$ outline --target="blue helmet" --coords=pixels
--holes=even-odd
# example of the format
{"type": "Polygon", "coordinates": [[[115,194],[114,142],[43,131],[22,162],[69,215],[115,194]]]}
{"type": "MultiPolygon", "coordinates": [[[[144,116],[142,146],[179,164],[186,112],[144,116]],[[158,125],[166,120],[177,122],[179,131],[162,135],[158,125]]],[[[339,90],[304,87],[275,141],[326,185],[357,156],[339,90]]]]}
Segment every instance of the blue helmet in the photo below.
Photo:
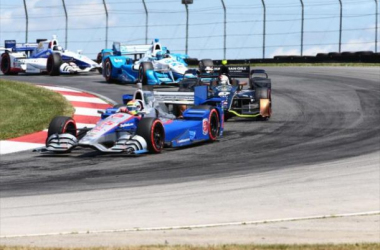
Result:
{"type": "Polygon", "coordinates": [[[164,57],[164,53],[162,51],[158,51],[157,53],[156,51],[156,56],[158,60],[162,59],[164,57]]]}

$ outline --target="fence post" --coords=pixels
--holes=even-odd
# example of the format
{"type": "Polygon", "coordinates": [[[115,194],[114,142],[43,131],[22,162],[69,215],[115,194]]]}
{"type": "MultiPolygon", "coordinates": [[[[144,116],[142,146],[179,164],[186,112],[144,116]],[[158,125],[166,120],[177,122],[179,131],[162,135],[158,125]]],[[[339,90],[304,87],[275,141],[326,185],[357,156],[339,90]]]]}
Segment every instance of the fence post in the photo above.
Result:
{"type": "Polygon", "coordinates": [[[24,4],[25,13],[26,19],[26,32],[25,39],[26,39],[25,41],[27,44],[28,40],[28,13],[26,4],[26,0],[23,0],[24,4]]]}
{"type": "Polygon", "coordinates": [[[264,0],[260,0],[262,1],[263,9],[263,56],[262,56],[264,60],[265,56],[265,44],[266,28],[266,8],[264,0]]]}
{"type": "Polygon", "coordinates": [[[302,8],[301,26],[301,56],[303,56],[303,46],[304,30],[304,5],[303,0],[300,0],[302,8]]]}
{"type": "Polygon", "coordinates": [[[108,40],[108,11],[105,0],[103,0],[104,10],[105,8],[106,20],[106,33],[105,44],[105,48],[107,48],[108,40]]]}
{"type": "Polygon", "coordinates": [[[341,53],[341,47],[342,31],[342,2],[343,1],[339,0],[340,4],[340,23],[339,38],[339,53],[341,53]]]}
{"type": "Polygon", "coordinates": [[[144,7],[146,15],[146,25],[145,29],[146,27],[145,36],[145,44],[148,44],[148,40],[147,42],[148,38],[148,12],[147,7],[145,1],[146,0],[142,0],[144,7]]]}
{"type": "Polygon", "coordinates": [[[62,2],[64,9],[66,21],[65,22],[65,49],[67,49],[68,35],[68,18],[67,11],[65,3],[65,0],[62,0],[62,2]]]}
{"type": "Polygon", "coordinates": [[[189,5],[185,4],[186,10],[186,41],[185,50],[185,54],[188,54],[188,27],[189,17],[188,6],[189,5]]]}
{"type": "Polygon", "coordinates": [[[375,17],[376,15],[375,20],[375,53],[377,53],[377,44],[378,38],[377,40],[378,32],[378,0],[375,0],[376,6],[375,17]]]}
{"type": "Polygon", "coordinates": [[[223,59],[226,59],[226,7],[224,1],[225,0],[221,0],[223,6],[224,12],[224,50],[223,59]]]}

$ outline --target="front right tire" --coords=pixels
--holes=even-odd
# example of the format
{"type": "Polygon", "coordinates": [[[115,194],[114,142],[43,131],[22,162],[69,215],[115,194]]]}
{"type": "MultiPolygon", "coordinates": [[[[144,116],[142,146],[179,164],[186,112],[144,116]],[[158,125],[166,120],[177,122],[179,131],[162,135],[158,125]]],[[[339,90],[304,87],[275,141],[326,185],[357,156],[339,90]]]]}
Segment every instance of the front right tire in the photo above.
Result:
{"type": "Polygon", "coordinates": [[[148,81],[147,72],[148,70],[152,70],[153,68],[153,64],[150,62],[143,62],[140,64],[139,71],[139,76],[138,80],[143,84],[141,85],[148,85],[148,81]]]}
{"type": "Polygon", "coordinates": [[[74,118],[63,116],[57,116],[53,118],[53,119],[50,123],[48,128],[48,132],[47,139],[52,135],[57,134],[61,134],[68,133],[76,137],[77,135],[77,131],[76,122],[72,119],[74,118]]]}

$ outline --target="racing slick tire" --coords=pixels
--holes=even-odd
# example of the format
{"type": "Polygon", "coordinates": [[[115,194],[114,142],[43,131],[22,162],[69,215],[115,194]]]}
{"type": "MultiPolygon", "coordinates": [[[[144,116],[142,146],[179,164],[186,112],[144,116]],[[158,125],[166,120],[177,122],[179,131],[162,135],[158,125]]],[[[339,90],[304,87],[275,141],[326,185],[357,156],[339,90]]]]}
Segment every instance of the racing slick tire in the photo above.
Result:
{"type": "Polygon", "coordinates": [[[107,58],[104,63],[104,76],[108,84],[109,83],[113,83],[115,81],[112,77],[112,72],[113,68],[110,58],[107,58]]]}
{"type": "Polygon", "coordinates": [[[272,107],[272,103],[270,89],[268,88],[256,88],[255,93],[255,99],[259,101],[260,103],[260,99],[269,99],[270,103],[269,110],[269,116],[264,117],[260,116],[258,118],[259,120],[263,120],[264,121],[269,120],[272,112],[271,105],[272,107]]]}
{"type": "Polygon", "coordinates": [[[208,129],[209,141],[213,142],[214,141],[216,140],[219,135],[220,131],[220,124],[219,115],[218,111],[214,107],[206,105],[198,105],[200,106],[195,106],[190,109],[206,110],[210,110],[209,116],[208,119],[207,124],[203,123],[202,126],[208,126],[207,129],[208,129]]]}
{"type": "MultiPolygon", "coordinates": [[[[102,52],[98,53],[96,62],[99,64],[103,63],[102,62],[103,56],[101,53],[102,52]]],[[[98,68],[98,72],[101,74],[103,73],[103,69],[102,68],[98,68]]],[[[106,52],[105,51],[104,56],[110,55],[110,52],[106,52]]]]}
{"type": "Polygon", "coordinates": [[[56,76],[60,75],[60,67],[62,64],[63,63],[61,55],[58,53],[54,53],[50,54],[47,60],[47,64],[46,68],[47,72],[50,76],[56,76]]]}
{"type": "Polygon", "coordinates": [[[164,127],[162,123],[159,119],[151,117],[147,117],[140,120],[140,121],[137,128],[136,134],[144,138],[146,142],[148,147],[148,151],[155,154],[160,153],[164,147],[165,138],[165,134],[164,127]]]}
{"type": "Polygon", "coordinates": [[[146,75],[147,70],[152,70],[153,68],[153,64],[150,62],[143,62],[140,64],[139,71],[139,76],[138,80],[143,84],[141,85],[148,85],[148,80],[147,73],[146,75]]]}
{"type": "Polygon", "coordinates": [[[4,75],[16,75],[19,73],[17,72],[12,72],[10,56],[7,52],[6,52],[1,55],[1,63],[0,68],[4,75]]]}
{"type": "Polygon", "coordinates": [[[61,134],[68,133],[74,136],[77,136],[77,129],[75,121],[70,117],[62,116],[56,116],[50,123],[48,129],[48,134],[47,138],[54,134],[61,134]]]}

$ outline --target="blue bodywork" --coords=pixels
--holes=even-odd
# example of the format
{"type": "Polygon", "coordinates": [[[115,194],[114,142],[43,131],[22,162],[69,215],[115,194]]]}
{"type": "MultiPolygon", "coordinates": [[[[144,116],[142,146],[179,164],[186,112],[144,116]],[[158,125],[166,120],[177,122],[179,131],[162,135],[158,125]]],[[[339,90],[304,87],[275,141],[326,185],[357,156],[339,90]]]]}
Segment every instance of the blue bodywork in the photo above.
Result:
{"type": "MultiPolygon", "coordinates": [[[[9,49],[13,52],[24,52],[27,54],[29,59],[45,58],[47,59],[51,54],[56,53],[60,53],[61,55],[62,61],[67,62],[71,62],[75,63],[78,67],[82,69],[87,68],[92,66],[92,65],[72,56],[68,56],[64,49],[60,51],[54,50],[51,48],[40,47],[38,43],[27,43],[17,44],[15,40],[5,40],[5,49],[9,49]]],[[[79,54],[78,57],[80,57],[79,54]]]]}
{"type": "MultiPolygon", "coordinates": [[[[127,45],[123,45],[115,42],[112,49],[104,49],[99,53],[102,59],[103,75],[108,82],[114,81],[118,81],[126,83],[137,83],[139,79],[139,69],[133,64],[137,61],[144,57],[144,62],[150,62],[154,63],[160,60],[156,57],[150,57],[145,55],[144,52],[132,53],[126,49],[127,45]],[[112,67],[111,71],[108,76],[105,67],[107,60],[111,63],[112,67]]],[[[157,85],[178,83],[185,78],[197,77],[193,73],[184,75],[171,70],[167,71],[150,69],[146,71],[147,81],[147,85],[157,85]]],[[[163,59],[166,60],[170,60],[171,65],[180,65],[186,67],[188,66],[184,59],[189,58],[189,56],[185,54],[171,53],[165,46],[159,51],[163,54],[168,57],[170,56],[170,59],[163,59]]],[[[158,38],[154,41],[158,42],[158,38]]]]}
{"type": "MultiPolygon", "coordinates": [[[[157,117],[161,120],[164,127],[165,133],[165,145],[169,147],[180,147],[189,145],[204,141],[207,141],[211,139],[208,131],[205,130],[205,126],[208,126],[208,123],[212,109],[216,110],[219,120],[219,126],[218,137],[223,136],[224,124],[224,116],[223,109],[221,106],[221,99],[216,98],[210,102],[207,98],[207,92],[208,90],[206,86],[200,86],[195,88],[195,106],[191,107],[184,111],[183,118],[177,119],[170,119],[157,117]],[[210,105],[210,109],[201,109],[196,107],[200,105],[210,105]]],[[[108,132],[109,134],[127,132],[131,134],[135,134],[139,122],[145,115],[138,115],[124,122],[123,124],[108,132]]],[[[101,117],[101,121],[112,115],[116,114],[118,108],[107,108],[101,117]]],[[[133,95],[123,95],[123,102],[125,103],[132,99],[133,95]]],[[[139,152],[144,154],[145,152],[139,152]]]]}

